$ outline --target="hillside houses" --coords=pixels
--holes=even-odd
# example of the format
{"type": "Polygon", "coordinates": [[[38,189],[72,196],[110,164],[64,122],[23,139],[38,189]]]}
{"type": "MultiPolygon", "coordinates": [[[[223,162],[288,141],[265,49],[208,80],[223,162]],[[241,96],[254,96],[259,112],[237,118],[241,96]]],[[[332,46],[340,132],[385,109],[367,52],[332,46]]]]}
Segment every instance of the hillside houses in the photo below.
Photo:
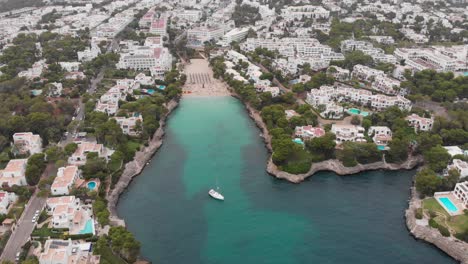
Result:
{"type": "Polygon", "coordinates": [[[318,89],[312,89],[307,95],[306,102],[317,108],[321,105],[334,105],[335,102],[348,101],[369,107],[378,110],[382,110],[392,106],[396,106],[403,110],[411,110],[412,104],[409,100],[401,96],[390,96],[379,94],[373,94],[371,91],[354,88],[340,84],[335,84],[335,86],[322,86],[318,89]]]}

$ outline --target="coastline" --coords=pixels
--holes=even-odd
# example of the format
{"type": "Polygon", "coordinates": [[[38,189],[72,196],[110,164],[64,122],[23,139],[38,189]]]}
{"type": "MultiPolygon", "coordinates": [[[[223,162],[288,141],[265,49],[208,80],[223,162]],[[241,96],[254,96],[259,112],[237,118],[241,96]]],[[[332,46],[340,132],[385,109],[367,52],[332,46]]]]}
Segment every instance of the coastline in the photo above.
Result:
{"type": "Polygon", "coordinates": [[[148,144],[148,146],[144,147],[136,153],[132,161],[125,164],[125,168],[114,188],[111,192],[107,193],[108,207],[110,214],[111,225],[118,225],[125,226],[124,220],[118,217],[116,208],[119,198],[122,193],[128,186],[134,177],[138,176],[143,170],[149,160],[153,157],[156,152],[162,145],[165,132],[164,130],[167,119],[174,109],[178,107],[179,103],[179,99],[173,99],[167,103],[166,107],[168,111],[161,119],[159,122],[159,127],[153,135],[148,144]]]}
{"type": "Polygon", "coordinates": [[[442,236],[438,230],[429,226],[426,219],[424,218],[420,220],[415,218],[415,211],[417,208],[421,208],[421,199],[419,199],[416,191],[413,186],[411,189],[411,197],[408,208],[405,212],[406,225],[411,234],[418,240],[422,240],[435,246],[456,260],[463,264],[468,264],[468,243],[465,243],[453,237],[446,237],[442,236]]]}
{"type": "Polygon", "coordinates": [[[266,171],[271,175],[279,179],[283,179],[293,183],[299,183],[311,176],[320,171],[331,171],[339,175],[347,175],[356,174],[364,171],[381,170],[379,169],[390,170],[409,170],[414,168],[418,165],[422,164],[423,160],[423,156],[411,156],[404,162],[400,164],[392,163],[387,163],[383,161],[366,164],[359,164],[353,167],[345,167],[340,161],[335,159],[331,160],[326,160],[321,162],[313,163],[308,172],[303,174],[293,174],[282,171],[273,163],[271,156],[272,149],[271,142],[271,137],[266,126],[261,117],[260,113],[250,105],[243,102],[237,94],[231,90],[231,96],[240,100],[244,105],[250,118],[254,121],[257,127],[261,130],[263,139],[266,147],[270,153],[270,157],[267,163],[266,171]]]}

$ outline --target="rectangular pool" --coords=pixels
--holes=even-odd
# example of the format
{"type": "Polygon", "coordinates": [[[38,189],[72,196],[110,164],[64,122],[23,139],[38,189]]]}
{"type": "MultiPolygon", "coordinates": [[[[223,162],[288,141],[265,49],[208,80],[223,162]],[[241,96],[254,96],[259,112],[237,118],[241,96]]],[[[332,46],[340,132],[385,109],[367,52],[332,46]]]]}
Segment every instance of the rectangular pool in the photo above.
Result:
{"type": "Polygon", "coordinates": [[[439,199],[439,200],[444,206],[448,211],[454,213],[458,211],[458,209],[452,202],[448,197],[442,197],[437,199],[439,199]]]}

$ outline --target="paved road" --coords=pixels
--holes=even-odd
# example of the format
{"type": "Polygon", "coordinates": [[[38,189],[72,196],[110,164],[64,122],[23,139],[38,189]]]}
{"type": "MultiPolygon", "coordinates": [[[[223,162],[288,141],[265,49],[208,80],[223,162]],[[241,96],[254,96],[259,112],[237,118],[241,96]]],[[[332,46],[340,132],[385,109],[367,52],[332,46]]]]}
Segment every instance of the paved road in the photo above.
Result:
{"type": "Polygon", "coordinates": [[[30,235],[34,229],[36,223],[32,223],[32,219],[34,215],[37,210],[41,211],[44,208],[46,200],[45,198],[37,197],[37,191],[31,198],[26,206],[24,212],[21,217],[18,221],[19,224],[9,239],[1,256],[0,260],[4,261],[7,260],[14,261],[17,253],[21,248],[29,239],[30,235]]]}

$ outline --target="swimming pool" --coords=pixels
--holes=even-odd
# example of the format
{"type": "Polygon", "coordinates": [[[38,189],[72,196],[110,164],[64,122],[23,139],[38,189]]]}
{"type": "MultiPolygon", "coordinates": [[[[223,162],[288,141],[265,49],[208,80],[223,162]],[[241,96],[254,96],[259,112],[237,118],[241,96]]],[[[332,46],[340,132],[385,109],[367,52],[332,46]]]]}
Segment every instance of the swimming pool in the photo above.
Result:
{"type": "Polygon", "coordinates": [[[91,190],[94,190],[96,187],[97,183],[93,181],[91,181],[87,183],[87,188],[91,190]]]}
{"type": "Polygon", "coordinates": [[[94,228],[93,221],[92,219],[88,219],[86,223],[84,228],[78,233],[80,234],[94,234],[94,228]]]}
{"type": "Polygon", "coordinates": [[[385,146],[383,145],[377,145],[378,150],[382,150],[381,151],[385,150],[385,146]]]}
{"type": "Polygon", "coordinates": [[[448,211],[453,213],[458,211],[458,208],[454,205],[450,199],[451,198],[446,197],[437,198],[439,199],[439,200],[444,206],[448,211]]]}
{"type": "Polygon", "coordinates": [[[364,116],[364,117],[369,115],[369,112],[359,110],[359,109],[354,108],[350,108],[346,111],[351,114],[364,116]]]}

